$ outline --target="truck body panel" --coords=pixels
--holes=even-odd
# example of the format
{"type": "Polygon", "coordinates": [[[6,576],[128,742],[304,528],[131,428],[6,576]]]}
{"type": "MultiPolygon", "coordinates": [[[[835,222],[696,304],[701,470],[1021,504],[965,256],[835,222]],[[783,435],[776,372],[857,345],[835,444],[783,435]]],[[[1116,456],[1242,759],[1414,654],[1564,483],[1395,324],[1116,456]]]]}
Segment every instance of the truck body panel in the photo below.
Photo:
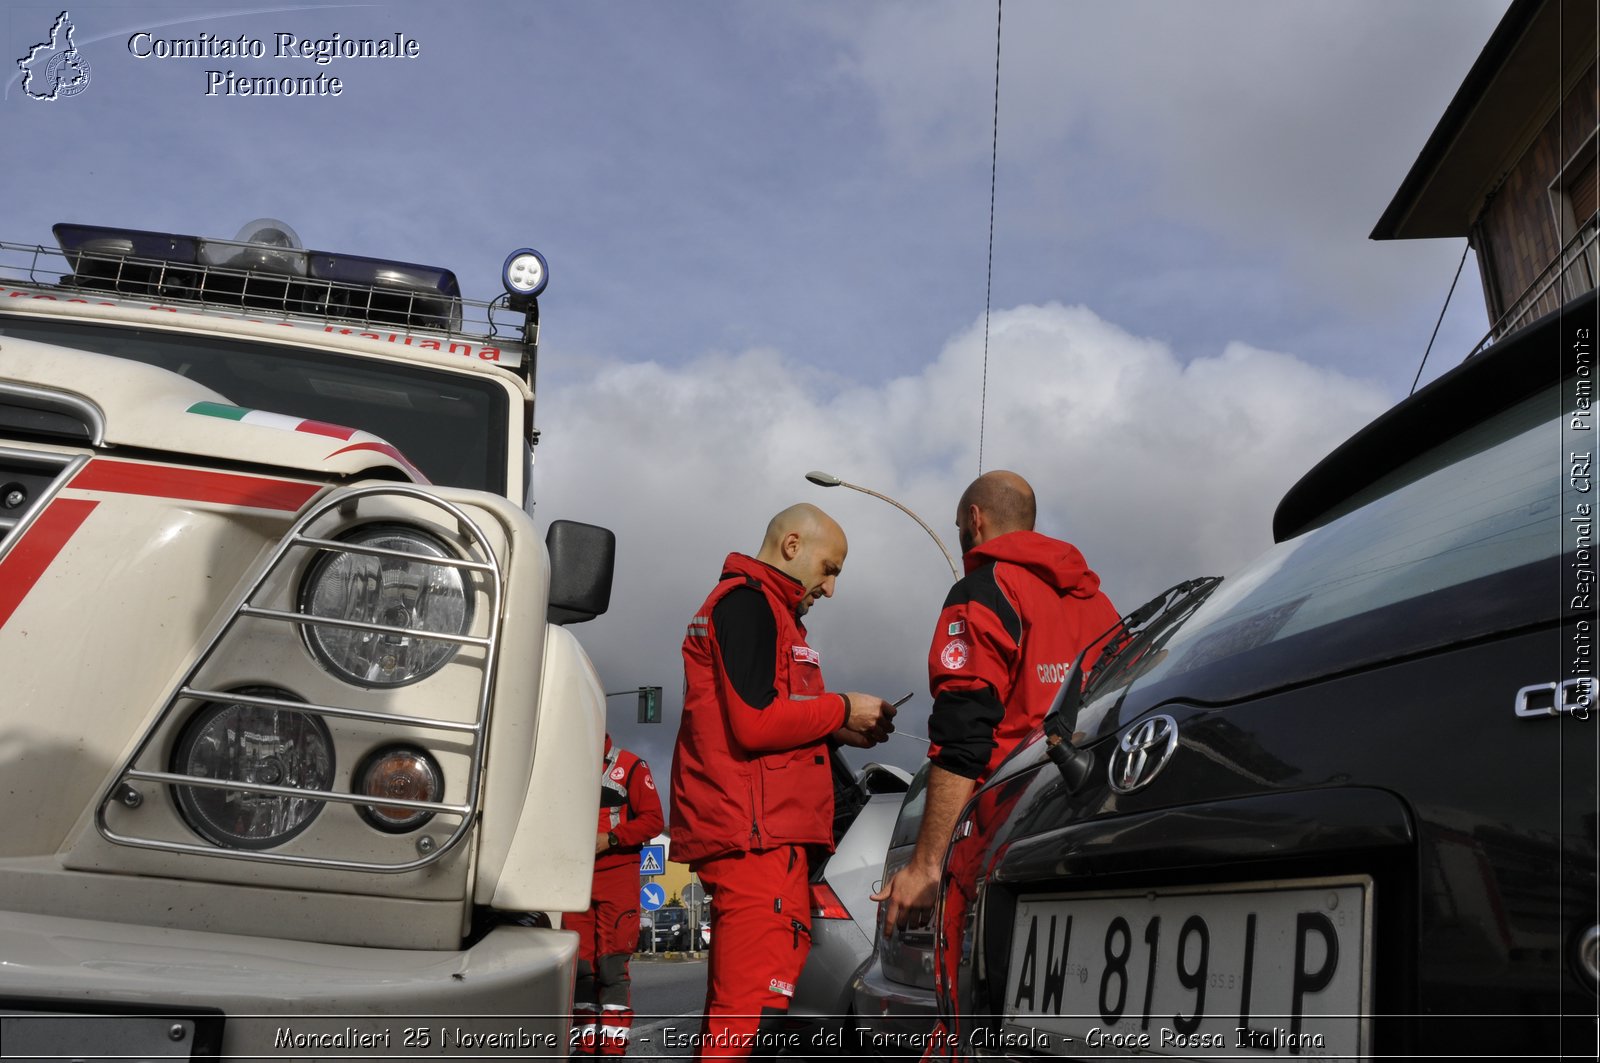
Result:
{"type": "Polygon", "coordinates": [[[121,1051],[165,1019],[218,1055],[312,1058],[341,1044],[422,1055],[480,1054],[484,1049],[564,1050],[577,944],[550,916],[588,905],[605,702],[602,683],[576,637],[550,619],[603,612],[611,573],[553,601],[552,558],[529,504],[538,304],[522,299],[523,327],[463,331],[453,276],[431,288],[383,287],[428,269],[310,251],[301,273],[273,274],[285,253],[240,243],[247,267],[130,257],[130,246],[183,249],[196,238],[61,226],[76,233],[52,276],[45,248],[0,244],[0,920],[0,1030],[9,1042],[55,1044],[81,1026],[70,1052],[121,1051]],[[317,280],[317,272],[373,271],[372,289],[317,280]]]}

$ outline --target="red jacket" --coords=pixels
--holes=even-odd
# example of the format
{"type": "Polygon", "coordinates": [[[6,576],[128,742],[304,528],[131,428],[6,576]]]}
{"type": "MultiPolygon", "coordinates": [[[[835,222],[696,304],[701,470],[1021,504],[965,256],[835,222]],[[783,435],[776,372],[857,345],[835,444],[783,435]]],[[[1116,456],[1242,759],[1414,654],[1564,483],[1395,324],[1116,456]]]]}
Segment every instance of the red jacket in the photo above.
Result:
{"type": "Polygon", "coordinates": [[[671,855],[674,861],[690,863],[735,851],[757,851],[791,843],[832,849],[832,780],[827,737],[844,724],[847,713],[842,695],[825,693],[819,654],[809,647],[796,610],[806,589],[786,574],[748,555],[729,554],[721,580],[691,620],[682,649],[685,671],[685,699],[672,765],[671,855]]]}
{"type": "Polygon", "coordinates": [[[629,751],[613,745],[608,733],[602,763],[600,803],[597,833],[615,832],[619,845],[595,856],[595,866],[598,871],[628,864],[638,868],[641,846],[650,842],[663,828],[664,818],[659,796],[648,764],[629,751]]]}
{"type": "MultiPolygon", "coordinates": [[[[1044,718],[1070,665],[1084,647],[1116,624],[1120,618],[1076,546],[1030,531],[1016,531],[999,536],[972,549],[964,557],[966,575],[954,585],[945,602],[931,643],[928,667],[934,703],[929,726],[930,758],[955,774],[981,780],[1044,718]]],[[[1085,672],[1098,654],[1098,646],[1085,658],[1085,672]]]]}

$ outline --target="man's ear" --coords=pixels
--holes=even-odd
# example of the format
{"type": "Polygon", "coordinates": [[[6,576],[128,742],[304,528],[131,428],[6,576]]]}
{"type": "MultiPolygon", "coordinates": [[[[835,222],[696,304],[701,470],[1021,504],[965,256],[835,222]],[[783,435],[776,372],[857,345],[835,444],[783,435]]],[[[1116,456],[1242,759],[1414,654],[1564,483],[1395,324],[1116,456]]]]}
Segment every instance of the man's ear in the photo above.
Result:
{"type": "Polygon", "coordinates": [[[797,557],[801,547],[801,535],[796,531],[791,531],[782,538],[780,545],[782,557],[787,561],[792,561],[797,557]]]}
{"type": "Polygon", "coordinates": [[[967,511],[968,527],[975,541],[982,542],[987,528],[987,521],[983,510],[975,504],[970,504],[967,511]]]}

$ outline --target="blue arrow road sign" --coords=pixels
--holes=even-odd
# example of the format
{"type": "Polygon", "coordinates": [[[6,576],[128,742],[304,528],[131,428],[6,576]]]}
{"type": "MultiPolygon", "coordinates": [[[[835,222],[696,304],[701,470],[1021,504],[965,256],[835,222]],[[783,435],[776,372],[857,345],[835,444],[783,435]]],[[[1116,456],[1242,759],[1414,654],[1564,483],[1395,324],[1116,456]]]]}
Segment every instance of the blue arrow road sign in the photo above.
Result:
{"type": "Polygon", "coordinates": [[[666,893],[664,887],[655,883],[647,883],[641,888],[640,895],[641,907],[647,911],[655,911],[662,907],[666,899],[666,893]]]}
{"type": "Polygon", "coordinates": [[[641,850],[640,871],[641,876],[652,876],[664,874],[665,854],[665,845],[644,845],[641,850]]]}

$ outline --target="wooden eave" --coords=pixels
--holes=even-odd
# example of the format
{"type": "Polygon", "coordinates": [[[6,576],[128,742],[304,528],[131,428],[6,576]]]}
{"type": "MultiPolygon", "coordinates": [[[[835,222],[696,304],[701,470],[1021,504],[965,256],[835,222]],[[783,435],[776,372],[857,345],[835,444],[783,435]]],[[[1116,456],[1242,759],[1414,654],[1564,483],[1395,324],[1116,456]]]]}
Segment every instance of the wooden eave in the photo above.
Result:
{"type": "Polygon", "coordinates": [[[1513,0],[1372,232],[1372,240],[1465,237],[1490,197],[1530,146],[1596,56],[1596,9],[1594,0],[1513,0]]]}

